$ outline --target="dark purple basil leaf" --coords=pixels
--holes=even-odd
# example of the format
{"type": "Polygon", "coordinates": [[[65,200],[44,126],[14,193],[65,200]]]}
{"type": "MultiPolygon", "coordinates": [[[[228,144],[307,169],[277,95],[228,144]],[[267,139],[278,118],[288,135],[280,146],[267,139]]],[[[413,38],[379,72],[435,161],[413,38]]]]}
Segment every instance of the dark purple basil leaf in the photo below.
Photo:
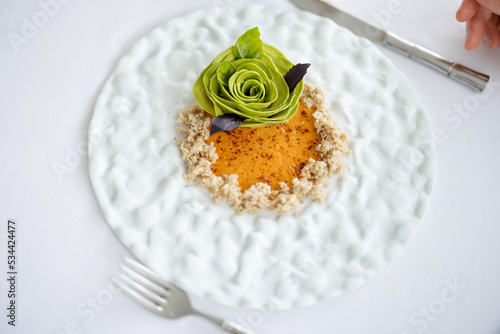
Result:
{"type": "Polygon", "coordinates": [[[288,72],[284,77],[285,80],[289,88],[291,93],[302,79],[306,75],[307,71],[311,64],[307,63],[303,64],[299,63],[291,68],[288,72]]]}
{"type": "Polygon", "coordinates": [[[215,133],[225,131],[229,131],[236,128],[240,125],[245,121],[245,119],[235,114],[225,114],[225,115],[214,117],[211,124],[210,135],[210,136],[214,134],[215,133]]]}

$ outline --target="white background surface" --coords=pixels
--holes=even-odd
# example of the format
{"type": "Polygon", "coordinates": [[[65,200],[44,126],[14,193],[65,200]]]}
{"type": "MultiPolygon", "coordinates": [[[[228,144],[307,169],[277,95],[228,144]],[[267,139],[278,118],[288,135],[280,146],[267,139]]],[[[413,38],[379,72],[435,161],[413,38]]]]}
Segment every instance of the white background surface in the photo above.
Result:
{"type": "MultiPolygon", "coordinates": [[[[97,95],[116,63],[140,37],[166,20],[203,7],[250,2],[241,0],[195,1],[93,1],[73,0],[64,5],[15,52],[8,40],[8,33],[21,34],[24,19],[31,21],[43,9],[37,1],[3,1],[0,5],[0,174],[0,242],[1,294],[0,331],[18,333],[220,333],[218,329],[199,319],[192,318],[170,321],[151,314],[120,293],[109,292],[109,281],[126,250],[115,237],[102,216],[89,181],[86,155],[67,161],[70,153],[85,149],[86,131],[97,95]],[[6,227],[7,217],[18,221],[18,315],[16,329],[8,328],[6,314],[6,227]],[[58,178],[52,166],[70,162],[69,171],[58,178]]],[[[379,0],[336,1],[340,7],[368,21],[379,20],[384,27],[402,36],[492,76],[491,92],[477,95],[471,90],[423,66],[390,51],[382,50],[408,77],[427,110],[433,129],[437,131],[437,184],[426,216],[414,237],[396,260],[365,286],[312,307],[269,313],[225,307],[194,297],[194,306],[220,316],[257,325],[257,333],[452,333],[500,333],[500,185],[498,149],[500,145],[500,51],[483,47],[471,53],[463,49],[464,26],[453,19],[459,0],[400,1],[399,13],[382,16],[393,1],[379,0]],[[459,286],[454,295],[446,286],[455,281],[459,286]],[[461,116],[453,108],[465,110],[461,116]]],[[[294,9],[286,0],[264,2],[277,7],[294,9]]]]}

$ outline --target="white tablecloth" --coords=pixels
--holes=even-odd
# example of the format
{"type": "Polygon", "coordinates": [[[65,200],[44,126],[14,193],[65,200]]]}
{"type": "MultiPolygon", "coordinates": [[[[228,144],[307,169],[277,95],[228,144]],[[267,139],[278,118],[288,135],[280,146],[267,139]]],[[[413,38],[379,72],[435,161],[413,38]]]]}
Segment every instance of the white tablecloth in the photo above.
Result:
{"type": "MultiPolygon", "coordinates": [[[[97,95],[116,63],[139,38],[163,22],[196,9],[215,5],[226,6],[251,2],[240,0],[131,1],[34,0],[30,1],[2,1],[0,5],[0,181],[0,265],[2,269],[0,299],[0,333],[220,333],[211,324],[193,317],[172,321],[154,315],[112,288],[109,281],[126,251],[105,222],[91,187],[87,170],[86,131],[97,95]],[[17,278],[16,327],[7,326],[7,221],[9,217],[17,221],[17,278]]],[[[463,49],[464,26],[454,19],[460,0],[359,0],[337,1],[336,5],[366,20],[374,22],[408,39],[492,76],[488,91],[478,94],[434,71],[389,50],[381,49],[408,77],[427,110],[435,136],[437,148],[437,182],[426,217],[404,251],[385,269],[365,286],[312,307],[276,312],[264,312],[226,307],[193,296],[193,303],[202,310],[254,326],[256,333],[500,333],[500,159],[498,155],[500,144],[500,50],[489,50],[484,45],[472,53],[463,49]]],[[[287,0],[261,1],[257,2],[294,10],[287,0]]]]}

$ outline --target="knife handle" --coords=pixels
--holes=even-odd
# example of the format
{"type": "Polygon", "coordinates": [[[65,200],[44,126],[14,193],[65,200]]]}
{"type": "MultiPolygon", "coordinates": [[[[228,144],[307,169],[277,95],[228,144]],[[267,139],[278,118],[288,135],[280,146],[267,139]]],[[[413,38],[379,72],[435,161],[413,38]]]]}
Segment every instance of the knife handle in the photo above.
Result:
{"type": "Polygon", "coordinates": [[[384,40],[385,45],[401,53],[419,61],[471,87],[481,92],[484,90],[490,78],[488,75],[475,71],[465,66],[443,57],[438,54],[419,45],[408,41],[388,31],[384,40]]]}

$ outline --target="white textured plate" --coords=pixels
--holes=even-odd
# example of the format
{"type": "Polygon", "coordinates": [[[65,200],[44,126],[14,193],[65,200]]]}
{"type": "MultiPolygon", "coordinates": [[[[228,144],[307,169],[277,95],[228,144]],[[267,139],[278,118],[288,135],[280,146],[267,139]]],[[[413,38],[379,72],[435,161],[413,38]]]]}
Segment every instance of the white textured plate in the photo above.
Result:
{"type": "Polygon", "coordinates": [[[271,303],[278,309],[309,305],[361,285],[374,276],[403,248],[424,215],[435,178],[435,153],[428,121],[421,105],[404,76],[371,44],[328,20],[303,12],[290,12],[253,5],[240,7],[216,7],[171,20],[142,38],[119,63],[99,96],[89,130],[90,176],[105,217],[123,243],[142,261],[164,277],[192,293],[227,305],[253,307],[271,303]],[[184,181],[185,168],[175,141],[175,119],[179,110],[194,103],[192,87],[199,74],[219,52],[232,45],[241,34],[253,26],[259,26],[263,41],[278,48],[294,63],[307,62],[312,64],[306,80],[325,89],[335,117],[348,134],[352,153],[346,174],[333,179],[326,201],[322,204],[305,201],[296,214],[280,215],[264,212],[257,216],[237,216],[227,205],[215,206],[207,191],[184,181]]]}

